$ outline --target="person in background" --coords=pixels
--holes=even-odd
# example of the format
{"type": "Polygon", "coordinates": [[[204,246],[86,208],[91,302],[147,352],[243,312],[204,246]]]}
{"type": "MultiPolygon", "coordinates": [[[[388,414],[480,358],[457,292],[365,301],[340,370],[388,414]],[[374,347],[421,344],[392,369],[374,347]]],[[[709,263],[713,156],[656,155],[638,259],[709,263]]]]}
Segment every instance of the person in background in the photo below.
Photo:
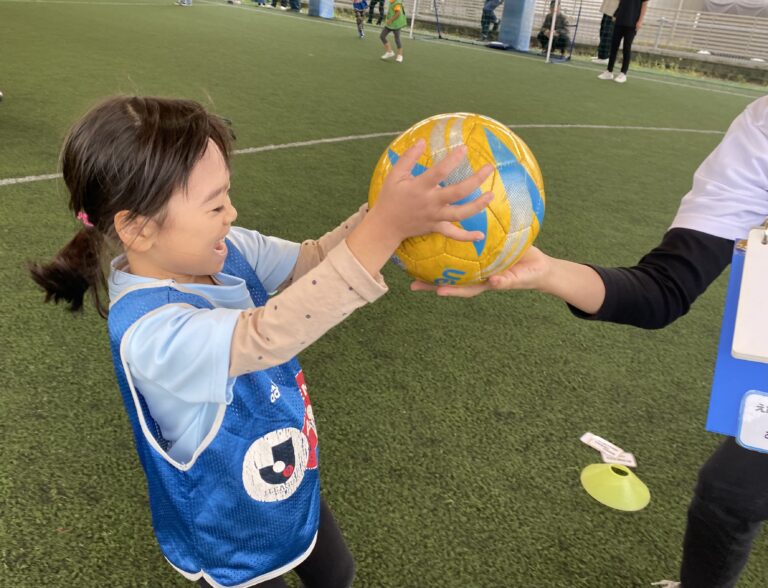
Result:
{"type": "Polygon", "coordinates": [[[481,17],[481,36],[482,40],[488,40],[490,34],[496,34],[498,31],[500,21],[495,13],[495,9],[503,3],[503,0],[487,0],[484,5],[481,17]]]}
{"type": "Polygon", "coordinates": [[[602,64],[607,64],[609,59],[614,25],[614,14],[619,5],[619,0],[603,0],[601,6],[602,18],[600,27],[598,52],[597,56],[592,58],[592,62],[602,64]]]}
{"type": "Polygon", "coordinates": [[[620,0],[619,5],[615,13],[615,22],[607,70],[597,77],[602,80],[613,80],[619,83],[625,83],[631,59],[631,46],[636,34],[641,28],[647,8],[647,0],[620,0]],[[623,42],[623,52],[621,73],[614,77],[613,70],[617,57],[619,46],[623,42]]]}
{"type": "Polygon", "coordinates": [[[403,51],[400,36],[401,29],[405,27],[407,23],[402,0],[389,0],[387,18],[381,33],[380,38],[385,47],[385,53],[380,57],[385,60],[396,55],[395,61],[402,64],[403,58],[403,51]],[[387,40],[388,33],[393,33],[397,50],[397,56],[387,40]]]}
{"type": "MultiPolygon", "coordinates": [[[[559,51],[563,57],[570,41],[568,29],[569,24],[566,17],[560,11],[559,5],[557,5],[557,11],[555,20],[554,35],[552,46],[552,51],[559,51]]],[[[542,52],[546,52],[548,47],[550,34],[552,27],[552,18],[557,2],[553,0],[550,4],[550,11],[545,18],[537,36],[542,52]]]]}
{"type": "Polygon", "coordinates": [[[384,18],[384,0],[371,0],[368,15],[367,23],[372,24],[373,17],[376,5],[378,4],[378,15],[376,24],[380,26],[384,18]]]}
{"type": "Polygon", "coordinates": [[[367,4],[366,0],[361,0],[353,2],[353,6],[359,38],[364,38],[364,27],[365,9],[367,8],[367,4]]]}

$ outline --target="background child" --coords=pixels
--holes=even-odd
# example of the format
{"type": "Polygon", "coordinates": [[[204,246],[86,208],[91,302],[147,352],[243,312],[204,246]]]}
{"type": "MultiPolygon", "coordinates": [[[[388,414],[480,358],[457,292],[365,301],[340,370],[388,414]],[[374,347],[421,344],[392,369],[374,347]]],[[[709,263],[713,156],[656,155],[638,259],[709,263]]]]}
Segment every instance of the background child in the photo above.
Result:
{"type": "Polygon", "coordinates": [[[380,38],[385,47],[385,52],[381,58],[388,59],[395,56],[391,46],[387,40],[389,33],[393,33],[397,50],[396,62],[403,62],[403,55],[402,46],[400,38],[400,31],[407,23],[402,0],[389,0],[387,15],[386,21],[381,33],[380,38]]]}
{"type": "MultiPolygon", "coordinates": [[[[768,216],[768,98],[761,98],[751,104],[733,123],[720,144],[695,173],[692,188],[683,200],[670,229],[657,247],[645,255],[636,266],[628,268],[601,268],[549,257],[535,247],[526,252],[521,261],[484,284],[462,288],[415,283],[411,289],[436,291],[440,295],[471,297],[488,290],[537,290],[554,295],[568,303],[576,316],[652,329],[662,328],[688,312],[691,305],[731,262],[735,240],[746,238],[751,229],[761,225],[768,216]]],[[[729,436],[701,468],[694,497],[689,508],[681,568],[681,582],[663,581],[657,584],[670,588],[734,588],[746,563],[754,540],[768,516],[768,454],[744,448],[729,436]]]]}
{"type": "Polygon", "coordinates": [[[180,573],[204,586],[286,586],[280,576],[294,567],[306,587],[349,587],[354,571],[353,559],[319,491],[317,434],[305,380],[295,355],[363,305],[374,301],[387,291],[379,270],[405,237],[436,231],[464,240],[482,238],[480,233],[463,231],[450,223],[477,213],[490,202],[490,193],[461,207],[451,205],[478,187],[491,171],[487,168],[453,187],[438,186],[465,153],[459,149],[419,178],[409,172],[425,147],[423,141],[405,153],[386,180],[374,211],[364,208],[321,239],[297,244],[233,226],[237,213],[229,197],[231,134],[226,124],[193,101],[118,96],[94,108],[70,130],[62,152],[63,177],[70,194],[70,208],[84,226],[50,263],[31,267],[32,278],[46,291],[46,300],[67,300],[72,311],[80,310],[87,291],[108,323],[114,366],[146,478],[155,531],[165,557],[180,573]],[[123,251],[112,263],[108,279],[101,268],[110,250],[123,251]]]}
{"type": "Polygon", "coordinates": [[[353,7],[355,14],[356,21],[358,33],[360,38],[364,38],[364,26],[365,10],[367,6],[366,0],[361,0],[358,2],[353,2],[353,7]]]}

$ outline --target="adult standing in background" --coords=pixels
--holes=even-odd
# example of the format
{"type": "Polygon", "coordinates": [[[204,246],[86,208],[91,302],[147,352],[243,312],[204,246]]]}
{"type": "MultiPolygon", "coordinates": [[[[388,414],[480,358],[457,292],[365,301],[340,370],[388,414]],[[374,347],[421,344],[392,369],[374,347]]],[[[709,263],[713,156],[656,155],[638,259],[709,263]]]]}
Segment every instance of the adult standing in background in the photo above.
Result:
{"type": "Polygon", "coordinates": [[[503,0],[487,0],[484,5],[481,17],[481,30],[482,40],[488,40],[489,36],[489,32],[496,33],[498,32],[499,24],[500,22],[494,11],[497,7],[503,3],[503,0]]]}
{"type": "Polygon", "coordinates": [[[631,58],[631,47],[636,33],[640,30],[647,8],[647,0],[620,0],[619,5],[615,13],[615,22],[607,70],[597,77],[602,80],[614,80],[619,83],[624,83],[627,79],[627,74],[631,58]],[[623,52],[621,72],[614,78],[613,70],[617,56],[619,46],[623,42],[623,52]]]}
{"type": "Polygon", "coordinates": [[[599,38],[600,38],[597,57],[592,58],[593,63],[608,64],[614,25],[614,15],[619,5],[619,0],[603,0],[601,7],[602,17],[600,28],[599,38]]]}
{"type": "Polygon", "coordinates": [[[375,8],[378,3],[378,7],[379,6],[377,22],[375,23],[380,26],[384,17],[384,0],[371,0],[369,7],[368,18],[367,20],[368,24],[372,24],[373,17],[375,8]]]}

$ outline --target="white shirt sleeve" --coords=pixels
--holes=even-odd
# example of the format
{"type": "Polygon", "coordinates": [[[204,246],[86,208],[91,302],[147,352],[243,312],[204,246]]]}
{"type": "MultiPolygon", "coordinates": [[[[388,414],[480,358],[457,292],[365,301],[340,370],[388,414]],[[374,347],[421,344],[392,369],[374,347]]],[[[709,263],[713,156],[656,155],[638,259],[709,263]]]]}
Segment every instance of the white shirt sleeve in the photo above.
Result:
{"type": "Polygon", "coordinates": [[[258,232],[238,227],[232,227],[228,237],[235,245],[254,269],[265,290],[269,293],[276,291],[292,272],[299,254],[300,244],[274,237],[264,236],[258,232]]]}
{"type": "Polygon", "coordinates": [[[759,225],[768,218],[768,96],[751,103],[732,123],[721,143],[706,159],[694,174],[692,189],[683,199],[671,228],[688,228],[731,240],[743,239],[748,235],[749,230],[759,225]]]}

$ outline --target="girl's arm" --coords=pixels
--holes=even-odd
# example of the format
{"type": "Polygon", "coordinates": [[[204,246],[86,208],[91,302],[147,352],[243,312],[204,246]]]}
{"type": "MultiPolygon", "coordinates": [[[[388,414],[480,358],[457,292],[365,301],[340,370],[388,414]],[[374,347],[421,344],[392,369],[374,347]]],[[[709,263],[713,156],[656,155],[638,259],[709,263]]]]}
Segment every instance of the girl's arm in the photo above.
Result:
{"type": "Polygon", "coordinates": [[[284,363],[314,342],[357,309],[376,300],[388,291],[381,274],[372,275],[359,263],[344,241],[329,252],[325,259],[279,294],[271,298],[265,306],[251,309],[241,313],[234,328],[231,345],[229,375],[233,377],[284,363]]]}
{"type": "Polygon", "coordinates": [[[233,377],[282,363],[294,356],[352,313],[357,308],[374,301],[387,291],[380,270],[405,238],[431,232],[439,232],[451,238],[463,240],[475,240],[483,237],[482,232],[467,232],[452,224],[484,209],[493,197],[493,193],[486,193],[472,202],[461,205],[453,204],[473,191],[490,175],[493,168],[486,166],[469,178],[457,184],[443,188],[439,184],[465,155],[465,149],[457,149],[435,166],[417,177],[411,176],[411,170],[424,148],[424,143],[420,142],[413,148],[406,151],[388,175],[376,204],[342,242],[332,249],[322,261],[262,307],[240,313],[232,335],[229,375],[233,377]]]}
{"type": "Polygon", "coordinates": [[[392,23],[398,16],[399,11],[400,13],[400,6],[398,5],[393,8],[393,12],[394,12],[393,16],[390,20],[389,18],[385,21],[387,26],[392,24],[392,23]]]}
{"type": "Polygon", "coordinates": [[[277,290],[282,291],[315,267],[326,258],[329,252],[345,239],[359,224],[368,211],[368,205],[364,204],[359,210],[334,229],[316,240],[309,240],[302,242],[296,262],[291,273],[277,290]]]}

